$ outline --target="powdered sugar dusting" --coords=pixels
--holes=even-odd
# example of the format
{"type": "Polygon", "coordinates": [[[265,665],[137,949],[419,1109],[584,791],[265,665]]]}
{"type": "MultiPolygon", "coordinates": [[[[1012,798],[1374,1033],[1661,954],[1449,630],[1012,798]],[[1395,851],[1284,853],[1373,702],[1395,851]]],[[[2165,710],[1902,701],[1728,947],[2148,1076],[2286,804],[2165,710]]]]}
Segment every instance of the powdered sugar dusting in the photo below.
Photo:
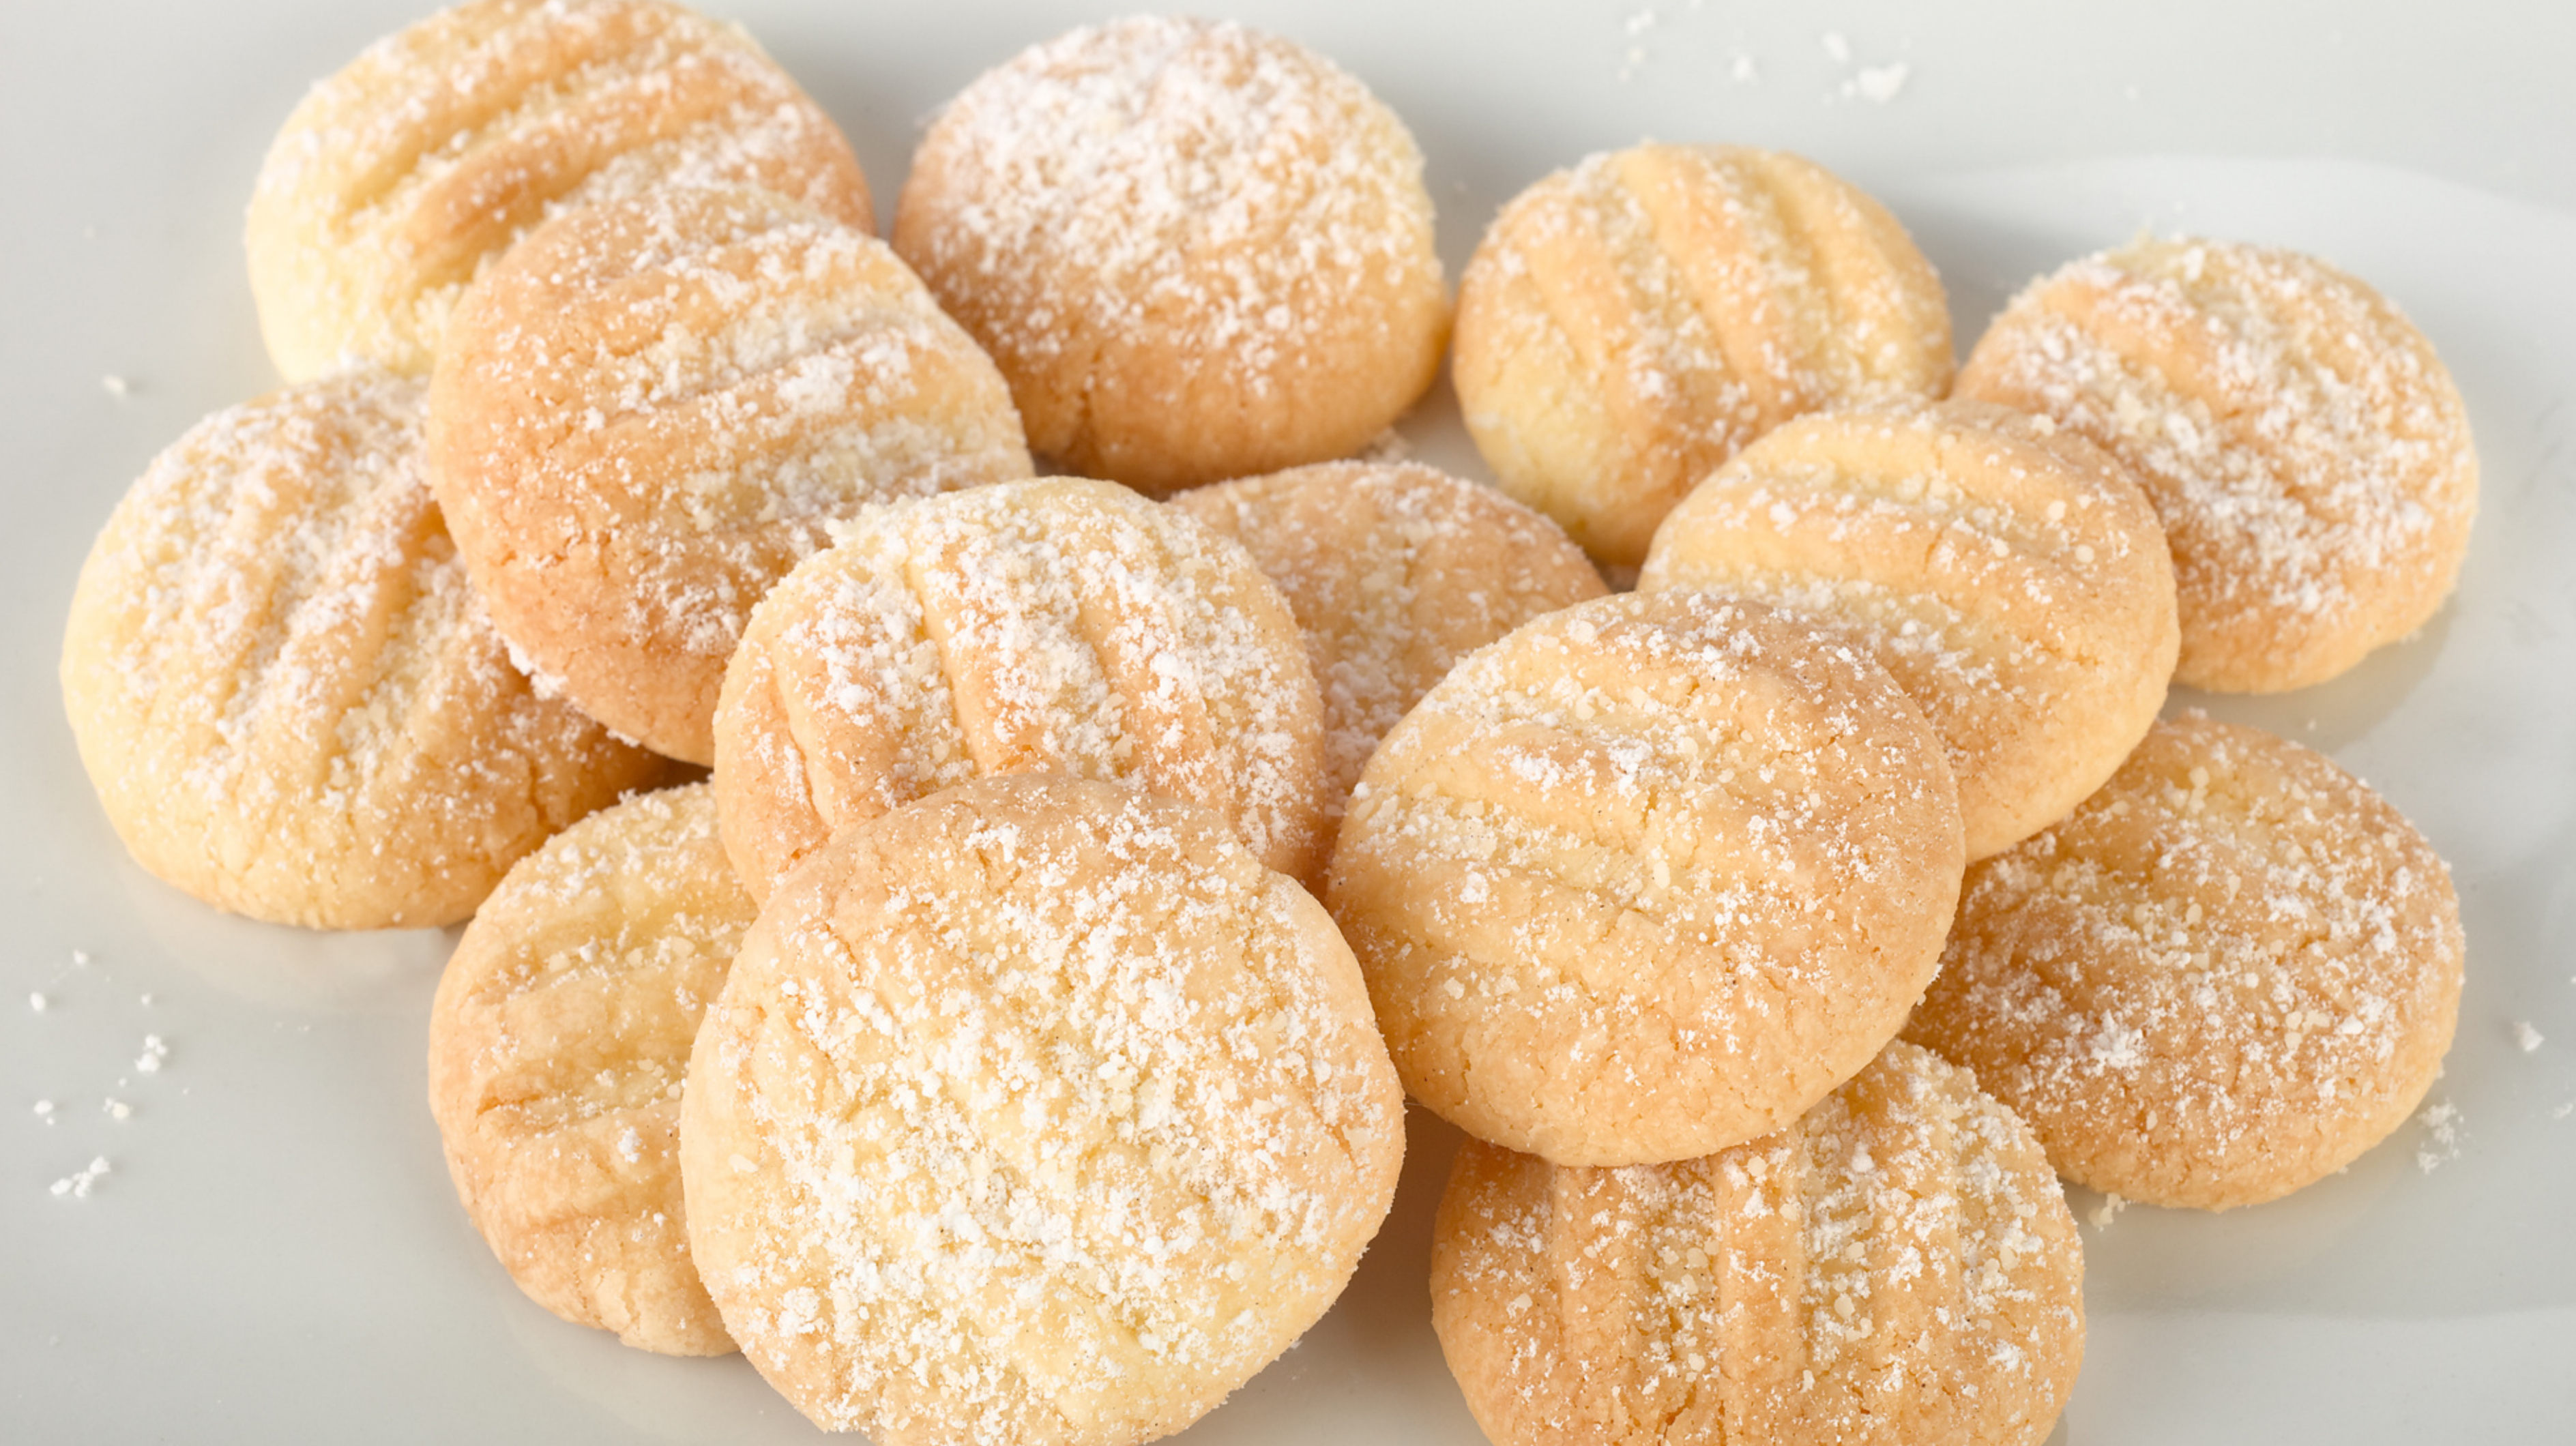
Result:
{"type": "Polygon", "coordinates": [[[774,903],[740,963],[694,1067],[687,1105],[691,1157],[729,1161],[714,1188],[689,1175],[700,1252],[748,1352],[765,1363],[818,1422],[895,1436],[931,1425],[988,1440],[1032,1439],[1085,1420],[1106,1437],[1141,1439],[1182,1426],[1283,1347],[1334,1295],[1391,1196],[1401,1107],[1356,979],[1311,901],[1220,838],[1211,817],[1129,791],[1061,780],[1001,779],[969,785],[844,836],[856,874],[806,869],[774,903]]]}
{"type": "Polygon", "coordinates": [[[273,353],[289,376],[308,377],[350,355],[424,375],[438,351],[447,312],[465,286],[533,226],[559,212],[664,186],[763,185],[863,227],[871,211],[856,163],[832,122],[738,30],[671,6],[620,0],[509,1],[457,7],[380,41],[306,97],[270,148],[253,195],[249,232],[253,279],[273,353]]]}
{"type": "Polygon", "coordinates": [[[2477,467],[2464,409],[2428,343],[2385,302],[2353,280],[2295,252],[2186,239],[2146,240],[2071,264],[2027,289],[1987,333],[1961,377],[1959,392],[2050,414],[2135,468],[2158,509],[2173,550],[2184,615],[2184,676],[2232,688],[2274,689],[2318,681],[2423,622],[2451,587],[2475,508],[2477,467]]]}
{"type": "Polygon", "coordinates": [[[721,723],[728,789],[762,802],[736,811],[727,833],[737,856],[773,877],[840,827],[971,777],[1036,771],[1121,780],[1218,809],[1266,863],[1296,875],[1309,871],[1322,850],[1316,685],[1284,605],[1238,545],[1110,483],[1048,478],[867,511],[838,530],[843,542],[789,579],[763,608],[739,666],[744,676],[721,723]]]}

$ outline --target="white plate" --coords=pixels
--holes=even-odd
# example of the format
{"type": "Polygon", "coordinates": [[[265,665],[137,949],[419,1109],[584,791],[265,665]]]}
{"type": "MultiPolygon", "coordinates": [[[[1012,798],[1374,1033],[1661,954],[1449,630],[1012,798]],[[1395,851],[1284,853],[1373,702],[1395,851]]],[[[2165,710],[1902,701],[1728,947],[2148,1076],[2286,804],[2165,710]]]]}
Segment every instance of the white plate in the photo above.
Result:
{"type": "MultiPolygon", "coordinates": [[[[1799,148],[1887,199],[1945,271],[1965,342],[2022,279],[2150,225],[2308,248],[2379,284],[2434,337],[2467,395],[2485,466],[2484,512],[2458,598],[2425,632],[2325,689],[2218,709],[2328,749],[2412,815],[2456,866],[2472,950],[2460,1036],[2435,1097],[2458,1112],[2451,1143],[2414,1124],[2338,1178],[2278,1204],[2216,1218],[2136,1209],[2087,1234],[2091,1346],[2063,1437],[2092,1442],[2564,1440],[2576,1337],[2576,1117],[2576,752],[2576,410],[2565,406],[2576,369],[2576,91],[2561,80],[2576,9],[2454,4],[2375,27],[2330,8],[1998,6],[1934,26],[1889,0],[1806,18],[1692,4],[1221,6],[1334,54],[1408,115],[1427,150],[1453,268],[1497,203],[1553,165],[1640,137],[1734,139],[1799,148]]],[[[401,6],[297,0],[217,7],[166,1],[14,14],[0,69],[0,448],[8,505],[0,565],[0,894],[12,920],[0,987],[0,1439],[43,1440],[767,1441],[814,1435],[741,1363],[652,1359],[543,1314],[510,1286],[453,1201],[423,1101],[423,1015],[446,936],[319,936],[225,920],[142,876],[117,849],[78,770],[52,681],[63,609],[86,542],[144,461],[202,413],[273,386],[244,286],[237,223],[264,142],[306,84],[413,15],[401,6]],[[48,1190],[97,1156],[113,1166],[85,1198],[48,1190]],[[147,1033],[167,1043],[164,1068],[138,1071],[147,1033]]],[[[1455,1136],[1424,1126],[1395,1215],[1340,1308],[1187,1440],[1471,1443],[1479,1439],[1437,1357],[1424,1293],[1429,1207],[1455,1136]]],[[[926,17],[776,0],[738,13],[846,126],[888,207],[918,120],[984,65],[1089,16],[1029,3],[926,17]]],[[[1427,458],[1482,473],[1439,401],[1407,424],[1427,458]]]]}

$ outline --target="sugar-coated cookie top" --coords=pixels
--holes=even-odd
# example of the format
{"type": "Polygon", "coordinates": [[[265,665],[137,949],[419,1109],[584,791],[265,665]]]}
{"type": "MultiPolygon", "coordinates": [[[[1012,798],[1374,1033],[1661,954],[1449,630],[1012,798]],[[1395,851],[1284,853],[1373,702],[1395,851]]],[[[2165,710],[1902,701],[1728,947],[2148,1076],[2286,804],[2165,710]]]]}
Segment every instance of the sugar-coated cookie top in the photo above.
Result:
{"type": "Polygon", "coordinates": [[[847,831],[788,878],[752,931],[691,1058],[682,1141],[693,1247],[726,1321],[752,1361],[815,1421],[893,1445],[927,1441],[1135,1442],[1180,1429],[1287,1346],[1336,1296],[1390,1202],[1402,1148],[1402,1100],[1349,954],[1320,908],[1291,880],[1263,869],[1212,812],[1109,784],[1022,775],[973,781],[847,831]]]}
{"type": "Polygon", "coordinates": [[[1472,1141],[1459,1156],[1434,1229],[1434,1324],[1476,1419],[1500,1446],[1600,1440],[1642,1446],[1706,1442],[1875,1443],[1955,1442],[2023,1446],[2046,1437],[2072,1386],[2084,1341],[2079,1243],[2061,1192],[2029,1130],[1960,1071],[1920,1048],[1899,1043],[1783,1130],[1707,1157],[1655,1167],[1568,1169],[1472,1141]]]}
{"type": "Polygon", "coordinates": [[[1366,770],[1338,839],[1327,898],[1365,970],[1398,1066],[1416,1098],[1481,1137],[1568,1164],[1619,1164],[1688,1158],[1775,1130],[1862,1067],[1893,1034],[1934,968],[1964,862],[1956,791],[1937,737],[1887,674],[1855,647],[1762,605],[1687,591],[1606,597],[1541,617],[1466,659],[1392,732],[1366,770]]]}
{"type": "Polygon", "coordinates": [[[311,91],[289,118],[263,161],[247,228],[252,277],[272,355],[289,378],[305,379],[356,355],[413,375],[430,371],[454,297],[529,229],[560,210],[665,186],[756,185],[779,191],[863,229],[873,224],[868,194],[854,157],[831,121],[742,31],[657,0],[472,0],[383,39],[311,91]]]}
{"type": "Polygon", "coordinates": [[[469,565],[511,641],[587,712],[665,752],[702,763],[712,759],[711,722],[723,670],[752,608],[780,576],[828,541],[828,524],[868,503],[1027,475],[1031,464],[1005,387],[990,362],[882,242],[789,200],[756,190],[665,190],[569,213],[535,232],[460,301],[433,385],[429,427],[431,474],[469,565]]]}
{"type": "Polygon", "coordinates": [[[1349,74],[1295,44],[1233,23],[1148,16],[1078,30],[1030,49],[977,79],[935,118],[913,163],[894,228],[894,244],[1010,377],[1034,447],[1073,470],[1159,492],[1348,454],[1384,427],[1432,381],[1449,313],[1418,150],[1400,121],[1349,74]]]}
{"type": "Polygon", "coordinates": [[[2268,734],[2193,714],[2157,725],[2112,781],[2060,825],[1972,869],[1940,975],[1908,1027],[1908,1036],[1974,1066],[1990,1088],[2030,1119],[2070,1177],[2149,1202],[2220,1208],[2277,1197],[2338,1167],[2401,1123],[2434,1076],[2454,1030],[2464,951],[2456,900],[2444,862],[2394,807],[2320,755],[2268,734]]]}
{"type": "Polygon", "coordinates": [[[275,921],[342,928],[439,925],[466,917],[512,861],[547,836],[660,768],[564,704],[535,696],[469,584],[422,471],[421,385],[378,371],[356,369],[208,416],[160,455],[119,504],[84,565],[66,633],[62,683],[84,764],[127,845],[153,873],[220,907],[275,921]]]}
{"type": "Polygon", "coordinates": [[[668,1354],[727,1354],[734,1349],[688,1255],[677,1148],[680,1087],[694,1035],[756,910],[731,873],[716,835],[714,797],[705,784],[638,794],[559,833],[513,868],[466,929],[440,980],[430,1019],[430,1101],[459,1194],[479,1230],[528,1295],[567,1320],[613,1331],[627,1344],[668,1354]]]}
{"type": "Polygon", "coordinates": [[[2463,403],[2428,341],[2374,290],[2318,260],[2281,249],[2182,238],[2142,241],[2075,262],[2034,283],[1997,319],[1962,371],[1958,393],[2049,414],[2134,468],[2158,508],[2173,551],[2183,610],[2182,682],[2233,691],[2273,691],[2320,682],[2422,623],[2450,591],[2475,512],[2477,461],[2463,403]]]}
{"type": "Polygon", "coordinates": [[[792,573],[760,606],[730,667],[718,713],[716,762],[727,846],[757,896],[839,828],[980,775],[1043,772],[1119,780],[1216,809],[1267,865],[1302,878],[1326,852],[1316,684],[1285,605],[1239,545],[1181,514],[1108,482],[1055,478],[999,484],[860,512],[834,529],[839,542],[792,573]]]}
{"type": "Polygon", "coordinates": [[[1986,402],[1896,403],[1808,414],[1769,432],[1696,487],[1660,526],[1638,583],[1642,591],[1691,586],[1769,602],[1846,631],[1887,668],[1943,736],[1960,789],[1971,858],[1989,855],[2056,821],[2110,777],[2153,720],[2165,697],[2178,642],[2172,567],[2154,509],[2123,466],[2069,430],[1986,402]]]}

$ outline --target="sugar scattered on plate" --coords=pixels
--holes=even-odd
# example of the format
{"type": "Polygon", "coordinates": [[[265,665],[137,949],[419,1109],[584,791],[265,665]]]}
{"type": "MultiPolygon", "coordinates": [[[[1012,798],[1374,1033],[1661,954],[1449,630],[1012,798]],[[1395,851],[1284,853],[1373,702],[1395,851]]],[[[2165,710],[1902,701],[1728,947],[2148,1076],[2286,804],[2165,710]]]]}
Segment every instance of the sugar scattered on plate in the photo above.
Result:
{"type": "Polygon", "coordinates": [[[51,1193],[57,1196],[69,1195],[76,1198],[86,1198],[99,1180],[111,1173],[112,1166],[104,1156],[94,1158],[88,1166],[68,1177],[56,1180],[50,1187],[51,1193]]]}
{"type": "Polygon", "coordinates": [[[2115,1192],[2105,1194],[2100,1204],[2088,1212],[2087,1219],[2097,1229],[2108,1228],[2120,1213],[2132,1202],[2115,1192]]]}
{"type": "Polygon", "coordinates": [[[134,1109],[130,1103],[110,1097],[103,1101],[103,1112],[118,1121],[129,1119],[134,1109]]]}
{"type": "Polygon", "coordinates": [[[113,373],[102,376],[101,383],[103,388],[110,396],[121,400],[129,397],[132,392],[132,384],[124,377],[113,373]]]}
{"type": "Polygon", "coordinates": [[[2545,1040],[2540,1032],[2528,1021],[2515,1021],[2512,1027],[2515,1043],[2522,1052],[2529,1053],[2538,1049],[2545,1040]]]}
{"type": "Polygon", "coordinates": [[[46,1011],[48,1007],[47,997],[42,992],[31,992],[29,996],[29,1007],[34,1012],[41,1013],[46,1011]]]}
{"type": "Polygon", "coordinates": [[[2460,1152],[2460,1113],[2455,1105],[2446,1100],[2427,1106],[2416,1118],[2427,1132],[2428,1142],[2416,1151],[2415,1159],[2419,1169],[2428,1175],[2444,1162],[2457,1158],[2460,1152]]]}
{"type": "Polygon", "coordinates": [[[33,1103],[32,1111],[35,1115],[49,1124],[54,1123],[55,1103],[49,1099],[39,1099],[33,1103]]]}
{"type": "Polygon", "coordinates": [[[168,1046],[158,1034],[147,1034],[144,1040],[142,1052],[134,1062],[135,1069],[145,1074],[160,1072],[169,1054],[168,1046]]]}

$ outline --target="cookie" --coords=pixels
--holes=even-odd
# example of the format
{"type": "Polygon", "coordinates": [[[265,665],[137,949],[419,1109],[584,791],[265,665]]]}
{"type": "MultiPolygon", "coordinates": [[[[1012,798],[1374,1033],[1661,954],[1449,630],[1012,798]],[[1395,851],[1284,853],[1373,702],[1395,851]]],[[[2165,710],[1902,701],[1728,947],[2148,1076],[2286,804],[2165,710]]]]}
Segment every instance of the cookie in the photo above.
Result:
{"type": "Polygon", "coordinates": [[[673,757],[700,764],[713,761],[712,720],[724,669],[753,606],[796,563],[828,543],[828,524],[871,503],[1028,475],[1032,466],[1006,390],[991,364],[883,244],[802,205],[756,190],[666,190],[568,213],[534,232],[459,301],[431,388],[430,475],[477,586],[530,670],[609,726],[673,757]]]}
{"type": "Polygon", "coordinates": [[[1389,729],[1463,656],[1532,618],[1605,593],[1599,574],[1551,521],[1492,490],[1417,464],[1325,463],[1188,491],[1172,499],[1173,506],[1244,545],[1289,603],[1323,692],[1323,751],[1328,823],[1338,820],[1370,754],[1389,729]]]}
{"type": "Polygon", "coordinates": [[[1449,313],[1419,152],[1402,122],[1351,75],[1291,42],[1232,23],[1139,16],[1078,30],[1028,50],[977,79],[937,114],[915,155],[892,230],[895,247],[1001,366],[1028,426],[1031,445],[1070,472],[1118,481],[1154,494],[1346,455],[1375,437],[1431,385],[1440,362],[1449,313]]]}
{"type": "Polygon", "coordinates": [[[1729,1442],[2034,1446],[2048,1435],[2072,1388],[2084,1347],[2080,1244],[2062,1193],[2029,1129],[1979,1089],[1971,1075],[1902,1043],[1780,1132],[1712,1155],[1669,1165],[1610,1170],[1561,1167],[1474,1141],[1458,1155],[1434,1225],[1433,1324],[1471,1411],[1496,1446],[1729,1442]]]}
{"type": "Polygon", "coordinates": [[[857,162],[833,122],[740,30],[652,0],[477,0],[439,13],[373,46],[306,95],[269,148],[254,190],[245,231],[252,286],[269,352],[288,380],[306,380],[355,358],[426,377],[458,294],[533,226],[564,210],[665,185],[756,185],[794,197],[853,227],[872,226],[871,202],[857,162]]]}
{"type": "Polygon", "coordinates": [[[1888,675],[1855,646],[1760,605],[1688,591],[1606,597],[1539,618],[1461,662],[1393,731],[1369,763],[1338,836],[1326,897],[1364,971],[1395,1063],[1413,1097],[1476,1136],[1562,1164],[1654,1164],[1706,1154],[1777,1130],[1862,1068],[1895,1033],[1935,969],[1964,864],[1957,796],[1938,737],[1888,675]]]}
{"type": "Polygon", "coordinates": [[[1803,416],[1762,437],[1699,486],[1661,524],[1638,582],[1641,591],[1690,586],[1761,600],[1844,630],[1896,678],[1944,739],[1959,792],[1970,859],[1993,854],[2061,818],[2110,777],[2157,716],[2173,669],[2178,640],[2173,573],[2154,510],[2122,466],[2072,433],[1987,403],[1892,405],[1803,416]]]}
{"type": "Polygon", "coordinates": [[[420,384],[380,373],[354,372],[280,392],[206,418],[156,458],[113,512],[82,568],[66,627],[60,684],[82,762],[121,841],[147,871],[205,902],[255,919],[325,928],[433,927],[464,919],[520,856],[586,813],[662,776],[663,761],[617,742],[566,704],[541,698],[517,668],[471,587],[422,473],[420,384]]]}
{"type": "Polygon", "coordinates": [[[1182,515],[1105,481],[1050,479],[1007,484],[867,512],[839,530],[840,544],[799,568],[760,605],[727,674],[716,723],[716,773],[727,849],[757,898],[840,829],[956,783],[991,774],[1050,772],[1117,780],[1216,809],[1267,866],[1302,878],[1318,869],[1326,849],[1317,688],[1286,605],[1242,549],[1182,515]]]}
{"type": "Polygon", "coordinates": [[[2216,1210],[2275,1199],[2338,1170],[2405,1121],[2438,1074],[2455,1025],[2465,956],[2457,903],[2444,861],[2395,809],[2321,755],[2270,735],[2193,714],[2157,726],[2112,781],[2060,825],[1972,869],[1941,972],[1904,1034],[1964,1064],[2032,1125],[2067,1178],[2141,1202],[2216,1210]]]}
{"type": "Polygon", "coordinates": [[[464,932],[441,977],[430,1015],[429,1096],[453,1181],[469,1216],[523,1291],[562,1319],[615,1332],[625,1344],[667,1354],[710,1355],[734,1350],[688,1253],[677,1148],[681,1084],[697,1028],[756,912],[722,855],[711,788],[697,784],[637,796],[574,825],[514,867],[464,932]]]}
{"type": "Polygon", "coordinates": [[[2112,453],[2137,474],[2161,517],[2176,567],[2182,633],[2177,682],[2228,692],[2274,692],[2322,683],[2430,620],[2449,593],[2465,553],[2476,505],[2477,460],[2462,399],[2427,339],[2372,288],[2317,260],[2287,250],[2177,238],[2141,241],[2073,263],[2031,284],[1991,325],[1960,374],[1957,393],[2046,415],[2112,453]]]}
{"type": "Polygon", "coordinates": [[[1213,812],[1108,783],[1016,775],[967,783],[845,831],[787,880],[752,931],[693,1051],[682,1109],[682,1156],[692,1248],[729,1329],[761,1372],[815,1422],[890,1446],[929,1442],[1127,1443],[1178,1431],[1286,1348],[1334,1300],[1390,1205],[1402,1151],[1402,1100],[1354,964],[1321,907],[1292,880],[1264,869],[1213,812]]]}
{"type": "Polygon", "coordinates": [[[1453,378],[1473,440],[1505,491],[1556,519],[1601,563],[1629,568],[1642,561],[1657,523],[1701,478],[1758,435],[1804,411],[1877,399],[1941,396],[1953,369],[1948,307],[1937,275],[1895,219],[1865,193],[1795,155],[1740,147],[1649,145],[1593,156],[1532,186],[1505,206],[1482,239],[1461,281],[1453,378]]]}

